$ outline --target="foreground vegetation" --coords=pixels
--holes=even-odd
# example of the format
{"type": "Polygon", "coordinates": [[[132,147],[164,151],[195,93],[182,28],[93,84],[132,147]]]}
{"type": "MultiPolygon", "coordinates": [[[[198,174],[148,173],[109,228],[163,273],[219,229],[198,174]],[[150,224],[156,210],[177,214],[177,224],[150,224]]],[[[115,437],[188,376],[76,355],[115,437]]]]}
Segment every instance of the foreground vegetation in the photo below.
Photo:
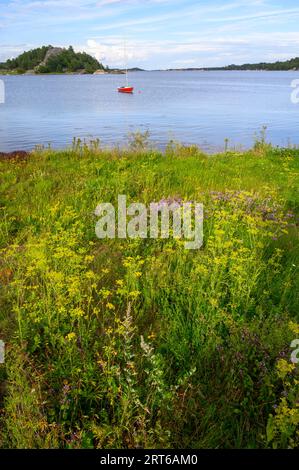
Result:
{"type": "Polygon", "coordinates": [[[36,151],[26,160],[0,160],[1,187],[0,206],[0,337],[6,341],[6,362],[0,368],[1,446],[13,448],[134,448],[138,447],[209,448],[299,447],[298,370],[290,361],[290,342],[299,337],[298,280],[298,191],[299,149],[273,149],[262,140],[252,150],[242,154],[233,152],[207,157],[197,147],[185,147],[170,143],[165,153],[145,149],[144,139],[132,139],[130,151],[101,150],[95,141],[88,146],[76,141],[72,150],[58,152],[51,150],[36,151]],[[200,250],[188,251],[180,240],[100,240],[96,238],[94,208],[101,202],[111,202],[117,207],[118,194],[126,194],[129,202],[149,202],[173,199],[204,202],[204,245],[200,250]]]}

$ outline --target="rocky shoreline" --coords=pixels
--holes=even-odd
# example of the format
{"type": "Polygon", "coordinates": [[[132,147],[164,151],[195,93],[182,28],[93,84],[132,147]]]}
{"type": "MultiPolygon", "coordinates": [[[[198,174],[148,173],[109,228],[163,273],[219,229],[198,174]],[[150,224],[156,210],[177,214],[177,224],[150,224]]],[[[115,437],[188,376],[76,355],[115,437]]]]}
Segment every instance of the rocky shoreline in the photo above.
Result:
{"type": "Polygon", "coordinates": [[[59,72],[53,73],[55,72],[43,73],[38,73],[33,70],[30,70],[23,73],[19,73],[16,71],[8,71],[0,70],[0,75],[7,76],[14,76],[18,75],[23,76],[38,76],[59,75],[121,75],[125,74],[125,71],[119,70],[104,71],[102,70],[96,71],[92,73],[89,73],[84,70],[76,72],[63,72],[57,73],[59,72]]]}

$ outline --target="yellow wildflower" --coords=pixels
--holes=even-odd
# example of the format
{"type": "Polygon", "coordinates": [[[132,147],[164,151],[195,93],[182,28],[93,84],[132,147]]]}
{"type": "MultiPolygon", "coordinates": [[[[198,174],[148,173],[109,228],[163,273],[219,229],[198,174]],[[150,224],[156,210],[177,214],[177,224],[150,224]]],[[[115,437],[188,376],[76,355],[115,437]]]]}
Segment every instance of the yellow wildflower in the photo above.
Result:
{"type": "Polygon", "coordinates": [[[298,324],[294,322],[290,321],[288,324],[289,328],[294,334],[299,335],[299,324],[298,324]]]}
{"type": "Polygon", "coordinates": [[[94,260],[94,256],[90,255],[86,255],[85,258],[85,262],[88,263],[93,261],[94,260]]]}
{"type": "Polygon", "coordinates": [[[138,291],[133,291],[129,293],[129,296],[134,299],[135,298],[137,298],[140,294],[140,292],[138,291]]]}
{"type": "Polygon", "coordinates": [[[69,333],[68,335],[66,335],[65,339],[70,342],[71,341],[75,339],[76,338],[76,334],[73,332],[69,333]]]}
{"type": "Polygon", "coordinates": [[[153,333],[152,333],[148,335],[148,339],[155,339],[156,335],[153,333]]]}
{"type": "Polygon", "coordinates": [[[295,365],[286,361],[285,359],[280,359],[277,364],[277,366],[278,376],[282,379],[284,379],[285,378],[287,374],[291,373],[295,369],[295,365]]]}
{"type": "Polygon", "coordinates": [[[115,306],[111,303],[109,301],[106,305],[106,307],[110,310],[115,310],[115,306]]]}

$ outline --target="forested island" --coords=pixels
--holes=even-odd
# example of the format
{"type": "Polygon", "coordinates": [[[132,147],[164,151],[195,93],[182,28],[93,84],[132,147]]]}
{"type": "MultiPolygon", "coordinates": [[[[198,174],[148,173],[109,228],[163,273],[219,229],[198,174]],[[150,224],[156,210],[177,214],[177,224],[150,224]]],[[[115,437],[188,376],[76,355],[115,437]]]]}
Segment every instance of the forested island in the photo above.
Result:
{"type": "Polygon", "coordinates": [[[92,74],[96,72],[109,73],[109,68],[100,63],[97,59],[84,52],[76,53],[71,45],[68,49],[49,45],[34,49],[23,53],[16,58],[7,60],[5,63],[0,63],[0,73],[17,74],[23,74],[27,73],[34,74],[61,73],[73,73],[92,74]]]}
{"type": "Polygon", "coordinates": [[[255,70],[276,71],[280,71],[299,70],[299,57],[298,57],[285,61],[277,61],[273,63],[268,63],[264,62],[255,64],[251,64],[235,65],[234,64],[221,68],[221,70],[255,70]]]}

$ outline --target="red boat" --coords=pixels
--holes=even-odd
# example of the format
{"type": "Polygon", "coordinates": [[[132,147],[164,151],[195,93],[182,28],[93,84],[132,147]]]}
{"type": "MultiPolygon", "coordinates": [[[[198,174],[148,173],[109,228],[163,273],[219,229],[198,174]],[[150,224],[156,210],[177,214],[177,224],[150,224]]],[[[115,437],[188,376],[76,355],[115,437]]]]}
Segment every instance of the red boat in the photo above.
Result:
{"type": "Polygon", "coordinates": [[[133,93],[134,87],[124,86],[118,88],[118,92],[123,93],[133,93]]]}
{"type": "MultiPolygon", "coordinates": [[[[124,86],[118,87],[118,92],[122,93],[131,94],[133,93],[134,87],[129,86],[128,77],[128,72],[127,63],[125,69],[126,81],[126,85],[124,86]]],[[[126,45],[124,42],[124,56],[126,59],[126,45]]]]}

